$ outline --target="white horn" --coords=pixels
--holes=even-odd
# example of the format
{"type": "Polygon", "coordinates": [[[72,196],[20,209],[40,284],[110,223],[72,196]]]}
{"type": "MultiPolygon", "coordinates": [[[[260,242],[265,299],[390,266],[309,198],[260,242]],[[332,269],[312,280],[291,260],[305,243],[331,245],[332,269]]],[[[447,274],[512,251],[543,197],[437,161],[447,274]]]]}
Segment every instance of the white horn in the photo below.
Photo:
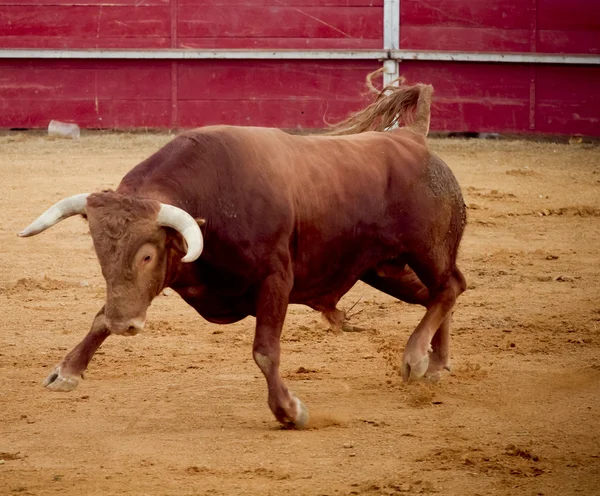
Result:
{"type": "Polygon", "coordinates": [[[35,235],[51,227],[60,221],[74,215],[86,213],[86,208],[88,193],[68,197],[56,203],[41,215],[32,223],[17,235],[21,237],[26,237],[35,235]]]}
{"type": "Polygon", "coordinates": [[[182,262],[192,262],[198,259],[203,250],[203,237],[199,225],[193,217],[185,211],[177,207],[161,203],[157,219],[157,223],[161,226],[165,226],[170,227],[176,230],[182,235],[186,242],[187,246],[187,254],[182,258],[182,262]]]}

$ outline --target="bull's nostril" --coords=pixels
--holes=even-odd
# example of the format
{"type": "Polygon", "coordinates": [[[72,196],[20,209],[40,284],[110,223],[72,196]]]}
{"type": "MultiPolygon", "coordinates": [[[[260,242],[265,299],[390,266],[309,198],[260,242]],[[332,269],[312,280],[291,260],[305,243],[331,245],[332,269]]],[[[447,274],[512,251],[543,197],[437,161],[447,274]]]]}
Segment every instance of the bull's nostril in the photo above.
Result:
{"type": "Polygon", "coordinates": [[[131,324],[128,328],[128,332],[131,333],[135,333],[139,331],[138,328],[132,325],[131,324]]]}

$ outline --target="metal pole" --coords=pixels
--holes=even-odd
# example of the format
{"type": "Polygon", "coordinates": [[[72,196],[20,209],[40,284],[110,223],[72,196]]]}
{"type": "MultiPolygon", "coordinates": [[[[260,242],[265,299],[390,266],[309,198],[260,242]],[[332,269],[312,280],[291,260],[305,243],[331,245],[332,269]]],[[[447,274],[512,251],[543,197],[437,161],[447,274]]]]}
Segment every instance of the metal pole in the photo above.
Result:
{"type": "MultiPolygon", "coordinates": [[[[400,0],[384,0],[384,20],[383,18],[384,32],[383,47],[385,51],[399,50],[400,46],[400,0]]],[[[383,81],[386,86],[399,77],[398,59],[388,59],[384,61],[383,81]]]]}
{"type": "Polygon", "coordinates": [[[580,54],[518,53],[460,52],[443,51],[409,50],[398,49],[394,50],[278,50],[252,49],[213,50],[209,49],[82,49],[26,49],[0,48],[0,59],[55,59],[120,60],[324,60],[389,60],[467,62],[535,64],[586,65],[600,65],[600,55],[580,54]]]}

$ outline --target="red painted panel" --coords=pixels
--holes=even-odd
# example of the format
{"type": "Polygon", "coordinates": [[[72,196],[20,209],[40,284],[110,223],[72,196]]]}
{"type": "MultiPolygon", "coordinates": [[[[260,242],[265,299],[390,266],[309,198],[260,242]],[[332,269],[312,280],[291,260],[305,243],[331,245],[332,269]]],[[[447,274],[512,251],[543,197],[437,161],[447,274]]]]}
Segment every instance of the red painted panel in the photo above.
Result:
{"type": "Polygon", "coordinates": [[[543,30],[538,33],[537,51],[551,53],[588,54],[600,54],[600,31],[555,31],[543,30]]]}
{"type": "Polygon", "coordinates": [[[46,127],[51,119],[74,121],[83,127],[134,127],[139,126],[168,127],[171,108],[170,71],[170,61],[155,61],[33,60],[29,61],[13,60],[0,60],[0,127],[46,127]]]}
{"type": "Polygon", "coordinates": [[[98,38],[90,37],[68,37],[52,36],[48,37],[32,36],[0,36],[0,48],[23,48],[32,49],[36,48],[47,49],[94,49],[98,48],[113,49],[152,49],[171,48],[171,38],[147,38],[141,37],[137,38],[107,37],[98,38]]]}
{"type": "MultiPolygon", "coordinates": [[[[270,0],[177,0],[177,3],[181,5],[214,6],[218,5],[231,6],[235,5],[240,6],[274,6],[279,7],[283,5],[287,6],[296,7],[316,6],[327,7],[333,6],[336,7],[383,7],[383,0],[270,0]]],[[[144,6],[153,5],[169,5],[172,0],[63,0],[0,0],[0,6],[5,5],[23,6],[28,5],[38,6],[39,5],[66,5],[71,6],[75,5],[79,6],[84,5],[103,5],[107,6],[120,5],[131,6],[135,7],[143,4],[144,6]]]]}
{"type": "MultiPolygon", "coordinates": [[[[50,119],[74,120],[84,127],[168,127],[174,124],[187,127],[218,123],[261,125],[291,128],[320,128],[363,106],[364,77],[380,63],[355,61],[179,61],[29,61],[0,61],[0,127],[45,127],[50,119]],[[172,122],[172,98],[177,99],[177,120],[172,122]]],[[[383,29],[383,0],[146,0],[140,5],[140,0],[0,0],[0,47],[47,48],[255,48],[340,49],[381,48],[383,29]],[[171,14],[177,14],[178,23],[171,23],[171,14]]],[[[594,67],[530,66],[509,64],[473,64],[406,61],[400,65],[409,82],[422,81],[435,85],[432,129],[451,131],[528,132],[532,114],[537,132],[600,135],[599,70],[594,67]],[[538,85],[532,93],[531,75],[538,85]]],[[[401,48],[412,49],[508,52],[600,53],[600,4],[595,0],[430,0],[402,0],[401,48]]]]}
{"type": "MultiPolygon", "coordinates": [[[[325,120],[336,121],[364,104],[362,93],[365,75],[380,66],[377,62],[344,61],[336,62],[246,62],[237,67],[235,61],[178,61],[179,126],[187,127],[216,123],[266,125],[292,128],[323,127],[325,120]]],[[[0,60],[0,127],[46,127],[50,119],[74,121],[83,127],[123,128],[144,126],[153,127],[171,127],[170,61],[130,61],[36,60],[32,61],[0,60]]]]}
{"type": "Polygon", "coordinates": [[[287,38],[369,38],[382,31],[382,9],[369,7],[352,7],[342,9],[338,7],[312,7],[300,8],[281,6],[274,7],[238,6],[223,5],[219,6],[199,6],[195,4],[178,6],[178,36],[182,38],[190,37],[199,38],[205,37],[214,38],[274,38],[278,37],[287,38]]]}
{"type": "Polygon", "coordinates": [[[546,29],[570,31],[585,30],[600,32],[600,3],[596,0],[537,0],[537,21],[539,29],[546,29]]]}
{"type": "Polygon", "coordinates": [[[137,37],[146,39],[170,37],[170,10],[168,6],[142,6],[138,7],[102,5],[98,6],[46,6],[3,6],[0,18],[0,37],[55,37],[65,39],[74,37],[96,39],[101,46],[101,40],[137,37]]]}
{"type": "Polygon", "coordinates": [[[453,99],[480,99],[495,102],[502,100],[508,100],[520,102],[528,102],[530,94],[529,82],[530,78],[530,71],[528,66],[523,64],[500,64],[441,62],[406,61],[401,63],[400,68],[401,73],[409,83],[423,82],[434,86],[434,99],[440,98],[453,99]]]}
{"type": "MultiPolygon", "coordinates": [[[[383,7],[383,0],[284,0],[286,1],[277,0],[177,0],[180,5],[188,4],[195,5],[208,5],[212,6],[219,5],[233,6],[231,5],[258,6],[262,5],[269,6],[291,6],[295,7],[316,6],[352,7],[356,6],[373,7],[383,7]]],[[[0,5],[72,5],[117,5],[138,6],[143,3],[143,5],[169,5],[171,0],[134,0],[0,0],[0,5]]]]}
{"type": "Polygon", "coordinates": [[[527,52],[530,48],[530,32],[526,30],[514,29],[507,30],[487,28],[434,27],[410,26],[402,25],[400,47],[404,49],[427,50],[467,51],[496,52],[527,52]]]}
{"type": "Polygon", "coordinates": [[[214,6],[270,6],[279,7],[283,6],[292,7],[304,7],[311,6],[328,7],[332,6],[337,7],[382,7],[384,3],[383,0],[177,0],[179,5],[214,6]]]}
{"type": "Polygon", "coordinates": [[[530,72],[528,66],[516,64],[493,64],[407,61],[401,64],[401,72],[409,83],[422,82],[434,85],[431,129],[437,131],[519,132],[527,130],[529,125],[530,72]]]}
{"type": "Polygon", "coordinates": [[[596,104],[600,103],[600,68],[592,66],[572,66],[550,65],[539,65],[537,69],[536,79],[537,85],[536,95],[539,101],[550,100],[573,103],[582,102],[589,104],[596,104]]]}
{"type": "Polygon", "coordinates": [[[530,29],[530,10],[533,3],[520,0],[438,0],[426,2],[419,0],[401,0],[401,26],[425,26],[479,28],[518,29],[530,29]]]}
{"type": "Polygon", "coordinates": [[[600,136],[600,121],[598,112],[600,106],[597,105],[592,109],[584,103],[539,102],[536,106],[536,131],[540,133],[549,134],[578,135],[576,134],[587,136],[600,136]]]}
{"type": "Polygon", "coordinates": [[[528,128],[529,108],[524,105],[509,102],[505,103],[497,102],[493,105],[489,105],[480,101],[462,101],[462,102],[440,99],[434,101],[432,108],[431,131],[479,132],[506,132],[513,133],[526,132],[528,128]]]}
{"type": "MultiPolygon", "coordinates": [[[[140,0],[0,0],[0,5],[29,6],[51,6],[60,5],[65,6],[100,5],[107,6],[122,5],[135,7],[142,3],[140,0]]],[[[143,6],[156,5],[168,5],[171,0],[143,0],[143,6]]]]}
{"type": "Polygon", "coordinates": [[[238,100],[233,105],[231,100],[196,100],[186,101],[179,110],[180,119],[179,124],[183,127],[196,127],[215,124],[230,124],[256,126],[277,127],[287,129],[318,129],[326,127],[328,122],[335,122],[340,120],[351,112],[360,109],[364,104],[359,97],[352,101],[331,99],[326,101],[312,100],[304,100],[288,101],[280,99],[266,100],[238,100]]]}
{"type": "Polygon", "coordinates": [[[575,53],[596,54],[600,53],[600,3],[596,0],[574,0],[567,2],[563,0],[537,0],[537,22],[538,36],[537,51],[555,53],[575,53]]]}
{"type": "Polygon", "coordinates": [[[538,66],[536,70],[536,127],[539,132],[548,133],[571,134],[578,134],[600,136],[600,95],[597,90],[600,86],[600,71],[597,67],[573,66],[569,67],[561,66],[538,66]]]}
{"type": "Polygon", "coordinates": [[[97,105],[92,99],[67,101],[49,100],[36,100],[22,99],[16,100],[0,99],[0,127],[7,128],[46,128],[50,120],[55,119],[68,122],[75,122],[80,126],[86,128],[127,128],[147,126],[152,127],[168,127],[170,115],[170,101],[134,100],[107,100],[99,101],[97,105]]]}
{"type": "Polygon", "coordinates": [[[288,49],[313,50],[369,49],[380,50],[382,47],[383,39],[381,37],[376,39],[362,38],[351,39],[345,38],[178,38],[178,47],[183,48],[232,49],[288,49]]]}
{"type": "Polygon", "coordinates": [[[79,61],[43,60],[31,61],[9,60],[0,60],[0,99],[58,100],[62,101],[86,99],[132,99],[136,100],[171,99],[170,63],[163,61],[103,61],[83,60],[79,61]]]}
{"type": "Polygon", "coordinates": [[[600,70],[592,66],[557,66],[535,65],[535,102],[534,107],[535,129],[529,128],[531,70],[529,66],[518,64],[499,64],[407,61],[402,63],[401,72],[409,82],[422,81],[434,85],[431,130],[438,131],[522,132],[534,132],[546,134],[581,134],[600,137],[600,95],[597,90],[600,86],[600,70]]]}
{"type": "Polygon", "coordinates": [[[178,67],[179,84],[178,95],[180,100],[272,100],[276,99],[287,100],[318,100],[324,102],[332,99],[336,100],[355,99],[365,88],[364,84],[366,75],[371,71],[376,70],[379,65],[376,61],[371,62],[323,61],[225,61],[187,61],[178,67]]]}
{"type": "Polygon", "coordinates": [[[233,61],[187,61],[178,68],[179,81],[178,94],[181,103],[178,110],[179,125],[186,127],[222,123],[242,125],[254,125],[290,128],[322,128],[329,122],[339,120],[365,104],[362,94],[366,75],[380,66],[377,62],[347,61],[248,61],[240,64],[233,61]]]}
{"type": "Polygon", "coordinates": [[[100,102],[99,112],[102,116],[102,121],[97,121],[96,127],[101,128],[114,128],[123,129],[139,127],[166,128],[170,126],[171,106],[171,102],[167,100],[126,100],[109,99],[100,102]]]}

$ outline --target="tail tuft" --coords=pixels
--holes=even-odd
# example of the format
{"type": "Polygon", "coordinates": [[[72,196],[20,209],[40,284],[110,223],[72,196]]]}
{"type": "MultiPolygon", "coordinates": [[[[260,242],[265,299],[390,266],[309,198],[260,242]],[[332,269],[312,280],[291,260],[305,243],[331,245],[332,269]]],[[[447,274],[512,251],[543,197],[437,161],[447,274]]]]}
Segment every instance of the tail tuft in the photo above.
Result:
{"type": "Polygon", "coordinates": [[[401,77],[379,90],[373,83],[373,78],[382,74],[383,68],[369,74],[366,79],[366,86],[374,96],[374,101],[364,109],[353,114],[339,123],[332,125],[327,133],[329,135],[344,135],[357,134],[369,131],[383,131],[401,122],[408,128],[419,134],[426,136],[429,132],[431,99],[434,88],[430,85],[425,85],[420,83],[410,86],[405,85],[405,79],[401,77]]]}

